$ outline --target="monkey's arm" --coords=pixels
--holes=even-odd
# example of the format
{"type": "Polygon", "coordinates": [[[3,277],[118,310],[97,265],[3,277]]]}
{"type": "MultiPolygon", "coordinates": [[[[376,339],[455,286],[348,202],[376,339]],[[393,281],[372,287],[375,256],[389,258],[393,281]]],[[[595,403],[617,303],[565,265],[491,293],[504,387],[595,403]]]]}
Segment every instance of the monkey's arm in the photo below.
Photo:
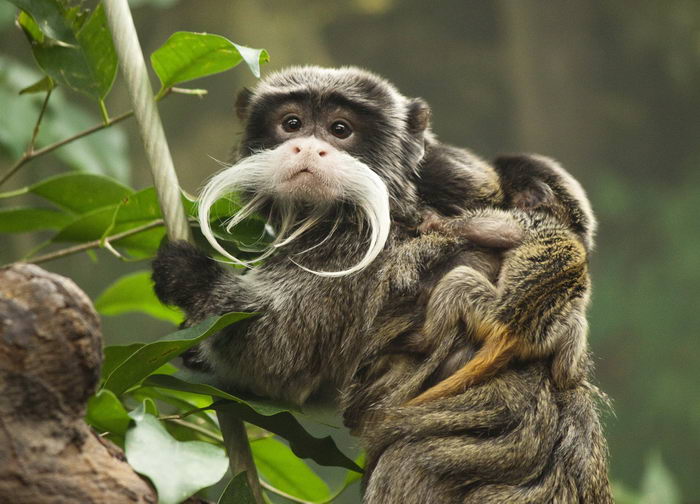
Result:
{"type": "Polygon", "coordinates": [[[160,248],[152,266],[155,293],[164,304],[177,306],[185,312],[188,320],[198,321],[211,315],[222,314],[231,311],[243,311],[243,291],[241,287],[241,277],[232,273],[194,246],[184,241],[165,242],[160,248]]]}

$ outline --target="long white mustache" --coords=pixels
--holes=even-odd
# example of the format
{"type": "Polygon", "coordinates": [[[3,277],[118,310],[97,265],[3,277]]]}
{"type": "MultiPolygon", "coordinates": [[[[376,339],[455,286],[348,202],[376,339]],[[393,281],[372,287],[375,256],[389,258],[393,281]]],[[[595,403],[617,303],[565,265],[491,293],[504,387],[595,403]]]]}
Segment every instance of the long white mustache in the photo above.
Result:
{"type": "MultiPolygon", "coordinates": [[[[276,189],[279,182],[279,151],[272,149],[251,155],[214,175],[203,188],[198,200],[199,207],[198,218],[202,233],[214,249],[232,262],[249,267],[272,254],[275,250],[292,242],[319,222],[328,213],[334,202],[319,203],[309,212],[309,205],[286,196],[281,196],[276,189]],[[235,226],[271,201],[280,218],[274,241],[259,257],[251,261],[244,261],[228,253],[217,240],[209,223],[211,207],[220,199],[239,192],[253,193],[253,198],[228,220],[226,230],[230,232],[235,226]]],[[[364,163],[345,153],[339,152],[342,168],[335,171],[325,182],[332,186],[334,193],[338,193],[338,202],[350,203],[362,220],[368,224],[369,243],[367,252],[357,264],[345,270],[332,272],[311,270],[295,262],[300,268],[320,276],[329,277],[339,277],[359,272],[371,264],[384,248],[391,226],[388,190],[383,180],[364,163]]],[[[329,238],[336,226],[335,225],[326,238],[310,248],[315,248],[329,238]]]]}

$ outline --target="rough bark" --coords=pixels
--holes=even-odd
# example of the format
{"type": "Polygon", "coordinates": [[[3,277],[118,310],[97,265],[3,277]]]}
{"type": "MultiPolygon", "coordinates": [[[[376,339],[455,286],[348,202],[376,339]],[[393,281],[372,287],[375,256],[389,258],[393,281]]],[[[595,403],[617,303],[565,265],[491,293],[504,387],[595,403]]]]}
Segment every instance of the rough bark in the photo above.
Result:
{"type": "Polygon", "coordinates": [[[98,437],[83,420],[87,400],[96,390],[102,356],[102,347],[99,320],[88,298],[71,280],[48,272],[34,265],[17,264],[0,269],[0,504],[53,504],[156,503],[155,491],[131,469],[119,448],[98,437]]]}

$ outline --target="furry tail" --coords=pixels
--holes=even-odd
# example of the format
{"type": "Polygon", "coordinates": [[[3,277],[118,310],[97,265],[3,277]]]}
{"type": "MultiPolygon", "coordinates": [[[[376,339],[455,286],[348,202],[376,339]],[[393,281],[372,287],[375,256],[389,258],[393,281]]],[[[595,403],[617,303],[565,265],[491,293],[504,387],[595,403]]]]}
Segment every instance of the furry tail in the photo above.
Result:
{"type": "Polygon", "coordinates": [[[406,404],[410,406],[420,405],[432,401],[464,392],[467,388],[489,378],[506,366],[513,356],[516,339],[507,330],[505,326],[495,323],[491,323],[487,325],[481,325],[476,332],[478,340],[483,340],[484,344],[470,361],[450,376],[417,396],[406,404]]]}

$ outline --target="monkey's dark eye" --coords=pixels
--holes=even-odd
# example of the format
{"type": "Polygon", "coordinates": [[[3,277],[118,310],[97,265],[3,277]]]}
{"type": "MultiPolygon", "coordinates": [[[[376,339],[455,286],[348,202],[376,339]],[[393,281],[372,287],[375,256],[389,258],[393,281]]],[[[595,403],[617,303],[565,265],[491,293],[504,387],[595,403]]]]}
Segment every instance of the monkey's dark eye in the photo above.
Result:
{"type": "Polygon", "coordinates": [[[284,131],[289,132],[293,132],[297,131],[301,128],[302,124],[301,119],[296,116],[289,116],[283,120],[282,125],[284,131]]]}
{"type": "Polygon", "coordinates": [[[352,134],[352,130],[350,126],[346,122],[342,121],[335,121],[330,127],[330,132],[338,138],[343,139],[348,138],[352,134]]]}

